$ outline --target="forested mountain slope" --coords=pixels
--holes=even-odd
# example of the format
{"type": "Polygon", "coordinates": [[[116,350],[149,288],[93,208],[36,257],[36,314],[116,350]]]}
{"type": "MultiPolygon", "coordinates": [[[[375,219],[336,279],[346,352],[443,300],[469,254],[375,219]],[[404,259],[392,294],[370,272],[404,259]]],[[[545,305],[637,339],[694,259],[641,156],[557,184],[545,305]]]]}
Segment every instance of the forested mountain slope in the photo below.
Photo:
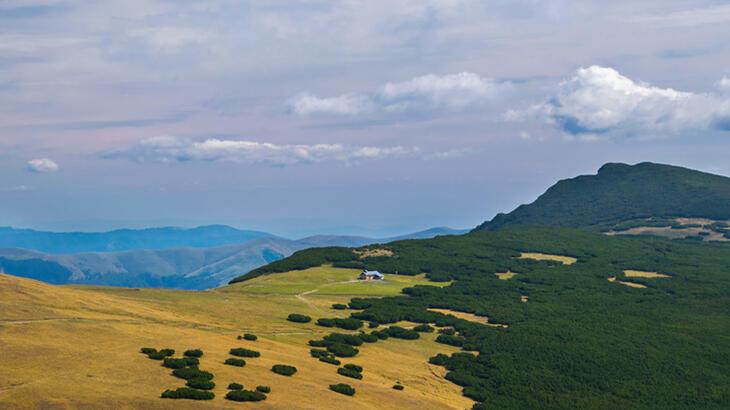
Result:
{"type": "Polygon", "coordinates": [[[511,227],[492,232],[481,231],[459,236],[446,236],[428,240],[402,241],[357,249],[327,248],[305,250],[258,269],[237,281],[325,264],[341,267],[375,269],[388,274],[413,275],[424,271],[431,280],[454,282],[445,288],[418,286],[404,290],[405,295],[385,298],[354,298],[350,303],[351,317],[383,325],[405,320],[454,327],[456,335],[441,334],[436,341],[464,348],[462,353],[433,357],[431,363],[446,366],[448,379],[463,387],[465,395],[479,402],[475,408],[730,408],[730,386],[727,382],[730,365],[730,330],[726,313],[730,310],[730,247],[725,244],[701,244],[673,242],[655,238],[612,237],[584,230],[555,227],[511,227]],[[462,319],[467,312],[488,319],[488,324],[462,319]]]}
{"type": "Polygon", "coordinates": [[[560,181],[551,187],[533,203],[520,206],[508,214],[498,214],[495,218],[480,225],[476,230],[494,230],[513,225],[543,225],[608,229],[623,221],[654,217],[691,217],[724,220],[730,219],[730,178],[674,166],[650,163],[646,162],[635,165],[609,163],[600,168],[597,175],[586,175],[560,181]]]}

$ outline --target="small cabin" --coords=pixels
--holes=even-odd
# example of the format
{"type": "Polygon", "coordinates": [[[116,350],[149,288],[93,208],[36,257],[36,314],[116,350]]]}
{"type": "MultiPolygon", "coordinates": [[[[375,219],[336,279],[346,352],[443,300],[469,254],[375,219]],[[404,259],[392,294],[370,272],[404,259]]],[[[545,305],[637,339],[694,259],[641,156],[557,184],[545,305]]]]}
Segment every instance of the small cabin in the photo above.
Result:
{"type": "Polygon", "coordinates": [[[383,280],[385,276],[381,273],[377,271],[369,271],[365,270],[359,275],[358,279],[361,280],[383,280]]]}

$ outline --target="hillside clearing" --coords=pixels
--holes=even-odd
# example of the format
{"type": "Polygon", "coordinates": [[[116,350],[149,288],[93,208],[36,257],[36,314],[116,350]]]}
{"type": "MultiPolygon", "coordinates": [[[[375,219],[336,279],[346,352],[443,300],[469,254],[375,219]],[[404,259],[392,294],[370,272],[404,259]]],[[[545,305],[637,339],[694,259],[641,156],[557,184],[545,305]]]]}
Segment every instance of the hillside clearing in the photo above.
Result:
{"type": "Polygon", "coordinates": [[[519,259],[529,259],[541,261],[554,261],[559,262],[565,265],[570,265],[576,263],[577,259],[573,257],[532,252],[522,252],[518,258],[519,259]]]}
{"type": "Polygon", "coordinates": [[[475,314],[447,309],[428,308],[429,312],[430,311],[447,315],[452,315],[458,318],[463,319],[468,321],[485,325],[492,327],[504,328],[508,328],[508,325],[496,323],[491,323],[488,317],[475,315],[475,314]]]}
{"type": "Polygon", "coordinates": [[[672,276],[656,272],[652,272],[635,270],[624,270],[623,272],[626,277],[650,278],[669,278],[672,276]]]}
{"type": "MultiPolygon", "coordinates": [[[[330,309],[331,303],[347,303],[354,294],[346,294],[347,289],[359,291],[364,289],[356,284],[329,282],[327,278],[342,279],[341,273],[324,268],[309,276],[311,283],[299,282],[282,295],[270,293],[283,287],[281,283],[258,283],[263,277],[233,287],[203,292],[93,287],[60,287],[0,274],[0,331],[5,364],[9,370],[0,382],[0,402],[16,408],[134,408],[157,409],[240,408],[240,404],[223,400],[228,383],[237,382],[249,387],[268,384],[273,390],[266,401],[249,405],[253,408],[292,408],[311,409],[340,407],[345,398],[329,391],[327,385],[343,381],[332,366],[310,358],[307,340],[320,338],[332,330],[310,324],[295,324],[285,320],[287,313],[298,312],[322,318],[321,308],[330,318],[336,311],[330,309]],[[141,346],[171,347],[178,351],[195,348],[203,349],[200,367],[215,374],[215,399],[209,402],[173,401],[158,398],[163,390],[184,386],[181,381],[169,375],[170,371],[138,352],[141,346]],[[222,365],[230,348],[239,346],[249,347],[261,352],[261,357],[248,360],[245,368],[222,365]],[[300,370],[295,376],[284,378],[272,373],[269,368],[276,363],[292,364],[300,370]],[[255,333],[259,339],[254,342],[235,340],[243,332],[255,333]],[[296,297],[305,288],[318,291],[303,296],[311,305],[296,297]]],[[[365,379],[351,382],[358,392],[354,402],[358,408],[428,408],[461,409],[470,407],[472,401],[462,396],[459,387],[444,379],[442,369],[428,364],[427,359],[437,353],[450,353],[458,349],[434,343],[434,335],[426,335],[418,341],[389,340],[367,346],[356,361],[367,363],[365,379]],[[404,392],[394,391],[391,387],[398,380],[408,387],[404,392]]],[[[391,294],[410,283],[428,283],[424,278],[408,278],[403,281],[373,286],[367,293],[391,294]]]]}
{"type": "Polygon", "coordinates": [[[637,283],[625,281],[618,280],[615,276],[612,276],[608,278],[608,282],[613,282],[621,284],[629,287],[636,288],[642,288],[640,289],[648,288],[645,285],[637,283]]]}
{"type": "Polygon", "coordinates": [[[501,280],[508,280],[517,275],[518,273],[517,273],[509,271],[505,272],[498,272],[494,274],[501,280]]]}

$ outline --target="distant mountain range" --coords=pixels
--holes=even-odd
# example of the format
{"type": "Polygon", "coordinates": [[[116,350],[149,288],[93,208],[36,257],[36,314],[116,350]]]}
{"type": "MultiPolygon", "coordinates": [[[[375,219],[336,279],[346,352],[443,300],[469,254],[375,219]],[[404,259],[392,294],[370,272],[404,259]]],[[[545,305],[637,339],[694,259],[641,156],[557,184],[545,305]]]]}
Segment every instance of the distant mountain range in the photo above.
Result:
{"type": "Polygon", "coordinates": [[[391,238],[371,238],[355,236],[322,235],[296,240],[287,239],[260,232],[238,230],[225,226],[207,226],[192,229],[162,228],[139,230],[123,230],[104,233],[54,233],[6,228],[0,230],[0,244],[11,247],[0,249],[0,271],[18,276],[31,278],[54,284],[85,284],[136,287],[160,287],[186,289],[204,289],[219,286],[258,267],[290,255],[296,251],[312,247],[335,246],[355,247],[373,243],[381,243],[401,239],[423,239],[440,235],[461,234],[467,231],[447,228],[436,228],[391,238]],[[119,252],[98,252],[97,249],[132,249],[119,252]],[[72,249],[84,249],[83,253],[69,253],[72,249]],[[224,245],[204,247],[208,243],[224,245]],[[173,243],[180,247],[168,247],[173,243]],[[64,239],[73,240],[63,244],[64,239]],[[229,244],[238,238],[238,243],[229,244]]]}
{"type": "Polygon", "coordinates": [[[112,252],[142,249],[160,249],[186,247],[203,248],[243,243],[253,239],[274,236],[268,233],[246,230],[239,230],[229,226],[221,225],[210,225],[188,229],[172,227],[167,227],[143,229],[123,229],[105,232],[54,232],[38,231],[30,229],[16,229],[9,227],[0,227],[0,249],[8,247],[30,249],[51,253],[106,252],[112,252]]]}
{"type": "Polygon", "coordinates": [[[674,217],[705,218],[715,220],[730,220],[730,178],[675,166],[645,162],[635,165],[609,163],[600,168],[597,175],[585,175],[560,181],[551,187],[533,203],[520,206],[508,214],[499,214],[474,230],[493,230],[516,225],[539,225],[577,227],[605,230],[610,229],[621,222],[646,218],[669,218],[674,217]]]}

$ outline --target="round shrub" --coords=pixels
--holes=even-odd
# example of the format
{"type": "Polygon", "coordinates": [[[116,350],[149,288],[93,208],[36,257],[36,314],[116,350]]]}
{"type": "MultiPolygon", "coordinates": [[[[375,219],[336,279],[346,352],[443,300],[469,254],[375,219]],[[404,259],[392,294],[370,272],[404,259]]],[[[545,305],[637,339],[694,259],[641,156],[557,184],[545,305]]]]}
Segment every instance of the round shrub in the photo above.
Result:
{"type": "Polygon", "coordinates": [[[230,390],[241,390],[245,387],[243,385],[233,382],[235,383],[230,383],[227,388],[230,390]]]}
{"type": "Polygon", "coordinates": [[[243,335],[243,339],[250,341],[255,341],[259,338],[256,335],[248,333],[246,333],[243,335]]]}
{"type": "Polygon", "coordinates": [[[310,353],[311,357],[318,358],[322,357],[331,356],[331,354],[325,350],[319,349],[310,349],[310,353]]]}
{"type": "Polygon", "coordinates": [[[164,353],[160,352],[153,352],[148,354],[148,358],[155,360],[162,360],[166,358],[168,356],[164,353]]]}
{"type": "Polygon", "coordinates": [[[364,333],[362,333],[358,335],[360,339],[364,342],[369,343],[374,343],[378,341],[379,339],[376,335],[364,333]]]}
{"type": "Polygon", "coordinates": [[[215,387],[215,383],[210,380],[204,379],[191,379],[187,381],[186,385],[189,387],[204,390],[211,390],[215,387]]]}
{"type": "Polygon", "coordinates": [[[331,390],[338,393],[350,396],[353,396],[356,392],[354,388],[347,384],[341,383],[339,384],[335,384],[329,385],[330,390],[331,390]]]}
{"type": "Polygon", "coordinates": [[[462,347],[466,341],[466,339],[460,336],[452,335],[441,334],[436,338],[436,342],[453,346],[458,347],[462,347]]]}
{"type": "Polygon", "coordinates": [[[362,372],[363,371],[363,367],[355,364],[349,363],[347,365],[346,363],[343,367],[350,370],[358,372],[362,372]]]}
{"type": "Polygon", "coordinates": [[[244,367],[246,364],[245,360],[236,358],[229,358],[225,360],[224,364],[239,367],[244,367]]]}
{"type": "Polygon", "coordinates": [[[334,343],[327,346],[327,350],[331,353],[338,357],[352,357],[358,354],[359,350],[349,345],[341,343],[334,343]]]}
{"type": "Polygon", "coordinates": [[[230,354],[234,356],[242,357],[255,358],[260,357],[260,352],[244,348],[232,348],[234,349],[230,349],[230,354]]]}
{"type": "Polygon", "coordinates": [[[434,328],[431,326],[427,324],[422,324],[414,327],[413,330],[417,332],[430,333],[434,331],[434,328]]]}
{"type": "Polygon", "coordinates": [[[267,394],[271,392],[271,388],[269,386],[265,386],[261,385],[256,387],[256,391],[267,394]]]}
{"type": "Polygon", "coordinates": [[[156,353],[158,351],[154,348],[146,347],[142,347],[140,350],[141,353],[148,355],[152,353],[156,353]]]}
{"type": "Polygon", "coordinates": [[[334,343],[340,343],[349,345],[354,346],[359,346],[363,344],[363,341],[360,335],[356,335],[339,333],[332,333],[332,334],[325,336],[323,340],[327,346],[334,343]]]}
{"type": "Polygon", "coordinates": [[[329,327],[334,327],[335,325],[335,321],[334,319],[324,318],[319,318],[316,323],[318,326],[329,327]]]}
{"type": "Polygon", "coordinates": [[[293,313],[288,315],[287,320],[297,323],[307,323],[312,321],[310,320],[312,320],[310,316],[299,314],[293,313]]]}
{"type": "Polygon", "coordinates": [[[189,366],[198,366],[199,364],[199,359],[195,357],[187,357],[183,358],[187,364],[189,366]]]}
{"type": "Polygon", "coordinates": [[[330,356],[319,357],[319,361],[330,364],[338,366],[342,363],[334,357],[330,355],[330,356]]]}
{"type": "Polygon", "coordinates": [[[456,332],[454,328],[450,327],[446,327],[448,328],[443,328],[438,330],[439,335],[440,334],[449,335],[455,335],[456,332]]]}
{"type": "Polygon", "coordinates": [[[261,401],[266,399],[266,395],[262,393],[257,391],[243,390],[231,390],[226,394],[225,398],[232,401],[242,402],[251,401],[261,401]]]}
{"type": "Polygon", "coordinates": [[[391,387],[395,390],[399,390],[400,391],[404,390],[404,386],[400,384],[396,384],[391,387]]]}
{"type": "Polygon", "coordinates": [[[332,305],[332,308],[338,310],[344,310],[348,308],[348,306],[344,304],[338,303],[336,303],[332,305]]]}
{"type": "Polygon", "coordinates": [[[369,322],[368,327],[369,328],[375,328],[379,327],[379,323],[375,322],[371,322],[373,321],[369,322]]]}
{"type": "Polygon", "coordinates": [[[291,376],[297,372],[297,371],[296,367],[288,365],[277,364],[277,365],[272,366],[271,370],[275,373],[282,375],[289,376],[291,376]]]}
{"type": "Polygon", "coordinates": [[[418,339],[420,336],[418,332],[398,326],[392,326],[384,330],[388,336],[401,339],[410,340],[418,339]]]}
{"type": "Polygon", "coordinates": [[[346,368],[342,367],[344,368],[338,368],[337,373],[344,376],[356,379],[362,379],[362,376],[363,377],[361,373],[351,369],[346,368]]]}
{"type": "Polygon", "coordinates": [[[189,357],[199,358],[203,356],[203,351],[200,349],[190,349],[192,350],[187,350],[184,352],[184,356],[189,357]]]}
{"type": "Polygon", "coordinates": [[[211,380],[215,377],[212,373],[195,368],[191,367],[182,368],[173,370],[172,375],[179,378],[187,380],[198,379],[202,379],[211,380]]]}
{"type": "Polygon", "coordinates": [[[159,351],[159,352],[167,357],[172,356],[176,353],[174,349],[166,348],[160,350],[159,351]]]}
{"type": "Polygon", "coordinates": [[[449,356],[445,354],[440,353],[435,356],[429,358],[429,363],[440,366],[444,366],[448,361],[449,360],[449,356]]]}
{"type": "Polygon", "coordinates": [[[311,340],[308,342],[309,346],[316,347],[325,347],[328,345],[322,340],[311,340]]]}
{"type": "Polygon", "coordinates": [[[190,388],[186,387],[182,387],[175,390],[167,390],[163,392],[161,398],[178,399],[206,400],[212,400],[215,396],[213,392],[207,391],[203,391],[190,388]]]}
{"type": "Polygon", "coordinates": [[[188,366],[188,361],[184,358],[174,358],[166,357],[163,361],[163,366],[168,368],[175,369],[180,369],[184,368],[188,366]]]}

